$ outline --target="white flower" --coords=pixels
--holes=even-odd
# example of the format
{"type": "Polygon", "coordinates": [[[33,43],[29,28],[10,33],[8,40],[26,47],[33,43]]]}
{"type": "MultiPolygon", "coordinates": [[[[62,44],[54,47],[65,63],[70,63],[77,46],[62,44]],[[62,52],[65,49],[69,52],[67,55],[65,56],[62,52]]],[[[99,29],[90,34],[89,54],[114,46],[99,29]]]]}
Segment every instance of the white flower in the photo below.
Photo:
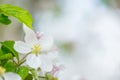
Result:
{"type": "Polygon", "coordinates": [[[54,65],[53,70],[52,68],[51,74],[55,77],[59,78],[61,74],[62,70],[63,72],[64,66],[63,65],[59,65],[59,66],[54,65]]]}
{"type": "Polygon", "coordinates": [[[14,47],[14,49],[18,52],[22,54],[25,54],[32,53],[28,55],[26,59],[26,64],[27,64],[31,67],[35,68],[36,70],[39,66],[43,71],[51,71],[53,66],[52,63],[53,62],[49,59],[50,58],[46,56],[46,53],[52,49],[53,45],[53,38],[50,36],[48,36],[44,34],[38,34],[37,32],[37,34],[33,31],[24,25],[23,27],[25,34],[25,39],[24,37],[25,42],[20,41],[16,41],[14,47]]]}
{"type": "Polygon", "coordinates": [[[12,72],[6,72],[5,74],[5,69],[2,67],[0,67],[0,80],[3,80],[2,78],[3,76],[4,80],[7,80],[22,80],[20,76],[12,72]]]}

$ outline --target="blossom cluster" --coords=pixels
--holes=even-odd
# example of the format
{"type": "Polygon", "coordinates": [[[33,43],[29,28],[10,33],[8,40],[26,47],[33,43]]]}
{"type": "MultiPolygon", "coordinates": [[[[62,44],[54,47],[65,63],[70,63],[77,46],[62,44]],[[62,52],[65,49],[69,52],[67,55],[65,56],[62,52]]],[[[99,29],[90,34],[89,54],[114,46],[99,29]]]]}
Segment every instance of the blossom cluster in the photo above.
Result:
{"type": "MultiPolygon", "coordinates": [[[[4,59],[0,61],[0,80],[59,80],[59,75],[58,77],[59,72],[63,69],[63,66],[60,64],[59,63],[57,59],[58,50],[56,46],[54,45],[54,41],[52,37],[43,33],[35,32],[32,29],[28,28],[24,23],[23,28],[25,34],[24,39],[23,41],[15,41],[13,46],[13,50],[16,52],[18,57],[16,59],[15,55],[16,56],[15,54],[7,60],[6,64],[3,64],[3,61],[4,59]],[[13,69],[14,67],[15,69],[15,70],[13,69]],[[12,65],[12,69],[11,67],[12,65]]],[[[3,46],[2,45],[1,50],[6,51],[2,48],[4,48],[4,43],[3,46]]],[[[11,50],[11,53],[15,53],[11,50]]]]}

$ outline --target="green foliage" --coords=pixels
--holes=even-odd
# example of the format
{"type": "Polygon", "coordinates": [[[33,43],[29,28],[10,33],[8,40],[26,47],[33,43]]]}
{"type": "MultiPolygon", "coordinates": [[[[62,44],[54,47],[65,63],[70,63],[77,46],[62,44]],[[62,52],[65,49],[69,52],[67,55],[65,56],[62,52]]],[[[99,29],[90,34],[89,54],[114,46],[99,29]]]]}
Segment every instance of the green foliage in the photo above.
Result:
{"type": "Polygon", "coordinates": [[[5,68],[7,72],[16,72],[16,67],[15,63],[10,60],[8,60],[6,64],[4,65],[4,69],[5,68]]]}
{"type": "Polygon", "coordinates": [[[58,78],[56,77],[54,77],[53,80],[58,80],[58,78]]]}
{"type": "Polygon", "coordinates": [[[53,76],[53,75],[49,73],[47,74],[46,75],[46,80],[58,80],[58,78],[53,76]]]}
{"type": "Polygon", "coordinates": [[[17,72],[21,77],[23,80],[26,78],[27,78],[27,77],[29,73],[29,69],[27,67],[23,66],[19,68],[17,72]]]}
{"type": "Polygon", "coordinates": [[[11,5],[9,4],[3,4],[5,5],[0,5],[0,13],[5,15],[7,16],[4,16],[4,19],[2,14],[2,17],[0,17],[1,18],[0,22],[4,24],[10,24],[10,19],[9,21],[8,16],[12,16],[16,18],[21,21],[21,22],[25,24],[30,28],[32,29],[33,27],[32,28],[33,19],[30,13],[26,10],[20,7],[11,5]],[[7,23],[5,23],[5,19],[7,19],[7,23]]]}
{"type": "Polygon", "coordinates": [[[0,60],[9,59],[9,58],[6,57],[10,54],[4,53],[3,52],[0,48],[0,60]]]}
{"type": "Polygon", "coordinates": [[[35,80],[39,80],[37,73],[37,70],[33,68],[28,67],[30,68],[29,69],[32,75],[35,80]]]}
{"type": "Polygon", "coordinates": [[[28,74],[28,76],[24,79],[27,80],[33,80],[33,78],[32,74],[28,74]]]}
{"type": "Polygon", "coordinates": [[[13,53],[11,54],[17,58],[18,61],[19,59],[18,53],[14,50],[14,43],[16,42],[12,41],[4,41],[6,42],[1,42],[2,45],[1,50],[5,53],[13,53]]]}
{"type": "Polygon", "coordinates": [[[1,54],[0,56],[0,60],[11,59],[13,57],[11,53],[6,53],[8,54],[1,54]]]}
{"type": "Polygon", "coordinates": [[[9,16],[3,15],[5,14],[0,14],[0,23],[7,25],[11,23],[11,20],[7,17],[9,16]]]}
{"type": "Polygon", "coordinates": [[[110,7],[111,6],[115,5],[115,2],[118,0],[101,0],[104,4],[110,7]]]}

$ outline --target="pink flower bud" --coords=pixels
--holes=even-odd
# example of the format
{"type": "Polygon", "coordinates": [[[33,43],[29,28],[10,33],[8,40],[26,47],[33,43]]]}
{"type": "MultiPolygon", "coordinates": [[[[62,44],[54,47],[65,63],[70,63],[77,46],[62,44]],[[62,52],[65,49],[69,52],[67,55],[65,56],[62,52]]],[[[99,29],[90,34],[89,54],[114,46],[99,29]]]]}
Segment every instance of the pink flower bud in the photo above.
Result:
{"type": "Polygon", "coordinates": [[[38,40],[43,36],[43,32],[39,33],[41,32],[36,32],[36,36],[38,40]]]}

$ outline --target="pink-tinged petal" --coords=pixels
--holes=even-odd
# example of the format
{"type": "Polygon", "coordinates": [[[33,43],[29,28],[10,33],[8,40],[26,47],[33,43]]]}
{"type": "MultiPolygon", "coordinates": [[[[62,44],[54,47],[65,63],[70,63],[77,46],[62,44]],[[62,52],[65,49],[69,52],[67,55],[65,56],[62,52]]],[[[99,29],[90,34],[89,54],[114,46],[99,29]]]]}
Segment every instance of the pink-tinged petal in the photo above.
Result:
{"type": "Polygon", "coordinates": [[[47,51],[51,49],[52,49],[54,41],[52,37],[51,36],[43,35],[39,40],[39,44],[41,45],[42,49],[42,51],[47,51]]]}
{"type": "Polygon", "coordinates": [[[37,41],[38,41],[35,33],[32,29],[28,28],[24,23],[23,25],[23,29],[25,33],[25,38],[24,38],[26,43],[28,43],[33,46],[37,41]]]}
{"type": "Polygon", "coordinates": [[[40,55],[41,62],[41,66],[40,67],[42,71],[48,72],[52,71],[53,66],[52,62],[48,57],[44,55],[40,55]]]}
{"type": "Polygon", "coordinates": [[[43,36],[43,32],[36,32],[36,36],[38,40],[43,36]]]}
{"type": "Polygon", "coordinates": [[[40,55],[36,56],[35,54],[31,54],[27,56],[26,60],[26,64],[30,66],[31,67],[36,69],[40,67],[41,63],[41,60],[39,56],[40,55]]]}
{"type": "Polygon", "coordinates": [[[20,76],[17,74],[10,72],[8,72],[3,75],[3,76],[5,79],[6,80],[22,80],[20,76]]]}
{"type": "Polygon", "coordinates": [[[60,71],[61,71],[65,68],[64,67],[63,65],[59,65],[59,66],[54,65],[51,73],[56,77],[59,75],[60,71]]]}
{"type": "Polygon", "coordinates": [[[18,52],[22,54],[26,54],[30,52],[31,52],[31,47],[25,43],[21,41],[16,41],[14,45],[14,49],[18,52]]]}

